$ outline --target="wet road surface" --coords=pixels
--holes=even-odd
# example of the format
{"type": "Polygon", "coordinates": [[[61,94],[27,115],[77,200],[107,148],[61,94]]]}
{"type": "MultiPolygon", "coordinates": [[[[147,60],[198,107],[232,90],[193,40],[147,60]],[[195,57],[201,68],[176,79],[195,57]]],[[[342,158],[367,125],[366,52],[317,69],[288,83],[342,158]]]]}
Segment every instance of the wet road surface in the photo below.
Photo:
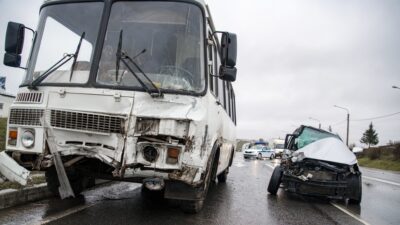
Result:
{"type": "Polygon", "coordinates": [[[363,181],[363,198],[360,206],[348,205],[341,201],[333,202],[322,199],[310,198],[286,193],[281,188],[276,196],[272,196],[267,193],[267,186],[276,160],[244,160],[242,154],[237,153],[226,184],[217,183],[211,187],[204,208],[200,213],[193,215],[182,213],[180,209],[167,201],[149,202],[142,198],[140,194],[140,185],[128,183],[112,183],[104,184],[93,190],[86,191],[80,198],[64,200],[53,198],[7,209],[0,210],[0,224],[208,224],[280,224],[396,224],[400,224],[400,216],[399,212],[400,204],[400,174],[381,171],[363,169],[363,181]],[[380,179],[389,183],[382,182],[375,179],[380,179]]]}

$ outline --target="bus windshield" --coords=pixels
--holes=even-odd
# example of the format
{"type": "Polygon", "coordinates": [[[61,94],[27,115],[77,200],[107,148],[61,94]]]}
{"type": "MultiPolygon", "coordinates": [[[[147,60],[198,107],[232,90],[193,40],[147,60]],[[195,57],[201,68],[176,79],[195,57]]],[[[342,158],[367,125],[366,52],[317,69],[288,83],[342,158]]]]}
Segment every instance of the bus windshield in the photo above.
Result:
{"type": "MultiPolygon", "coordinates": [[[[158,2],[136,1],[134,2],[117,2],[113,4],[108,24],[96,80],[98,84],[110,86],[118,86],[124,88],[143,88],[139,81],[125,63],[117,63],[117,50],[120,49],[123,54],[130,57],[141,69],[131,66],[134,73],[145,82],[151,82],[143,78],[143,72],[148,76],[155,86],[163,90],[172,90],[194,92],[202,92],[205,86],[204,65],[204,59],[203,25],[202,14],[199,8],[193,4],[178,2],[158,2]]],[[[152,84],[146,83],[150,88],[152,84]]]]}
{"type": "Polygon", "coordinates": [[[97,39],[101,16],[104,3],[96,2],[90,3],[76,3],[60,4],[47,6],[42,9],[34,47],[33,48],[29,67],[24,84],[28,84],[35,80],[44,74],[48,74],[42,82],[42,84],[51,83],[68,83],[83,84],[88,82],[90,68],[97,39]],[[57,67],[57,62],[66,57],[76,55],[74,58],[57,67]],[[79,54],[76,50],[79,49],[79,54]]]}

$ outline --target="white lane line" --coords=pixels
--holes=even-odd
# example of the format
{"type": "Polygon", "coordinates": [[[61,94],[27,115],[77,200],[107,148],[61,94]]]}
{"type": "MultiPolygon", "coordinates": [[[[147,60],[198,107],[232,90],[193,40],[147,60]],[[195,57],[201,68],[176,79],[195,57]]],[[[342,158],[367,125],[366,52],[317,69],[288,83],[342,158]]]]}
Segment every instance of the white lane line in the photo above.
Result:
{"type": "Polygon", "coordinates": [[[393,182],[377,178],[370,177],[366,176],[362,176],[362,177],[367,179],[376,181],[384,183],[393,185],[398,186],[400,186],[400,183],[393,182]]]}
{"type": "Polygon", "coordinates": [[[275,167],[267,163],[265,165],[271,168],[272,169],[276,168],[275,167]]]}
{"type": "Polygon", "coordinates": [[[350,216],[355,219],[361,223],[365,225],[370,225],[369,223],[363,220],[356,215],[355,215],[344,208],[343,208],[340,206],[336,204],[331,202],[330,204],[332,205],[346,214],[350,216]]]}
{"type": "Polygon", "coordinates": [[[39,225],[41,225],[46,224],[51,222],[62,218],[78,212],[88,208],[95,205],[97,203],[93,203],[91,204],[85,205],[78,207],[70,209],[64,212],[50,217],[42,221],[40,221],[39,225]]]}
{"type": "Polygon", "coordinates": [[[242,168],[240,167],[244,167],[246,166],[242,163],[235,163],[234,165],[237,167],[242,168]]]}

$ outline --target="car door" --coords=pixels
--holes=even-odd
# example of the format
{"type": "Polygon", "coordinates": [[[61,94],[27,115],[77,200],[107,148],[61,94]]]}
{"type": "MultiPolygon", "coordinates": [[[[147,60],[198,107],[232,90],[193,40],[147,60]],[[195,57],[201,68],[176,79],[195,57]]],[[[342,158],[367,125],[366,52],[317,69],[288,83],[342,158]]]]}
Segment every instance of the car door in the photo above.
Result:
{"type": "Polygon", "coordinates": [[[268,157],[266,156],[267,154],[267,148],[265,147],[263,147],[260,152],[263,158],[268,157]]]}

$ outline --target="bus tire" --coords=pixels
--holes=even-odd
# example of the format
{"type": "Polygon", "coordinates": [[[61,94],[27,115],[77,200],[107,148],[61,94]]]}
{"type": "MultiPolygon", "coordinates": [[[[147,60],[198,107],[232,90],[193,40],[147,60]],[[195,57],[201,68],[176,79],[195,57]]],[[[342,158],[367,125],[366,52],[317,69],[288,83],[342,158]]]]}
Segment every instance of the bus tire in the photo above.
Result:
{"type": "Polygon", "coordinates": [[[207,172],[208,173],[205,180],[204,181],[202,193],[203,197],[201,199],[191,200],[182,200],[180,206],[181,204],[181,209],[184,213],[193,214],[198,213],[203,207],[205,198],[206,198],[208,191],[209,188],[213,180],[214,182],[216,178],[216,174],[218,166],[219,157],[219,153],[218,149],[211,155],[212,159],[211,164],[208,169],[207,172]]]}
{"type": "Polygon", "coordinates": [[[186,200],[181,202],[181,208],[184,213],[193,214],[197,213],[202,209],[204,204],[204,200],[186,200]]]}
{"type": "MultiPolygon", "coordinates": [[[[85,188],[93,185],[94,187],[94,178],[90,177],[83,177],[83,175],[76,170],[68,170],[67,173],[68,178],[72,189],[75,195],[79,195],[85,188]]],[[[56,196],[59,196],[59,186],[60,186],[58,178],[57,172],[54,166],[45,171],[45,176],[46,180],[48,189],[50,192],[56,196]]]]}
{"type": "Polygon", "coordinates": [[[220,183],[224,183],[226,182],[229,171],[229,168],[226,168],[222,173],[217,176],[218,182],[220,183]]]}

